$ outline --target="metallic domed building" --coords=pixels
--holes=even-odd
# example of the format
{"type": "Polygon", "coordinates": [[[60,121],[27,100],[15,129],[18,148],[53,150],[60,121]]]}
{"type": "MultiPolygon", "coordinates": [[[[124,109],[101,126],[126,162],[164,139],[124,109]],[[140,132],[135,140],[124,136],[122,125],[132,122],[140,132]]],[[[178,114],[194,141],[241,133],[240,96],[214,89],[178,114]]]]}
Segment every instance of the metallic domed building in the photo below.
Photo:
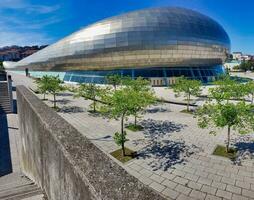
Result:
{"type": "Polygon", "coordinates": [[[230,51],[230,39],[222,26],[212,19],[200,13],[188,9],[171,7],[165,7],[140,10],[124,14],[103,20],[86,27],[79,31],[12,65],[12,68],[19,69],[29,68],[29,70],[40,71],[65,71],[64,81],[79,82],[87,82],[104,83],[106,74],[118,73],[124,76],[130,76],[134,78],[140,76],[147,78],[151,80],[152,85],[166,85],[174,83],[175,77],[183,75],[192,78],[201,79],[204,83],[213,80],[218,74],[223,73],[222,65],[230,51]]]}

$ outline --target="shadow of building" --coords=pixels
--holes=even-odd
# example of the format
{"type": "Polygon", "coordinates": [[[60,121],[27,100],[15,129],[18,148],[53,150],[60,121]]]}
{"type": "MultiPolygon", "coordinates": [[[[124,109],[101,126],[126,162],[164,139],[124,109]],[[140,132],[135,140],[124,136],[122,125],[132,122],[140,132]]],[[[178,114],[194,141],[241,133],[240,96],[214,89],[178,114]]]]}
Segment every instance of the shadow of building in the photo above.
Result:
{"type": "Polygon", "coordinates": [[[0,114],[0,176],[6,175],[12,172],[12,164],[11,159],[10,144],[8,127],[7,115],[5,114],[0,114]]]}

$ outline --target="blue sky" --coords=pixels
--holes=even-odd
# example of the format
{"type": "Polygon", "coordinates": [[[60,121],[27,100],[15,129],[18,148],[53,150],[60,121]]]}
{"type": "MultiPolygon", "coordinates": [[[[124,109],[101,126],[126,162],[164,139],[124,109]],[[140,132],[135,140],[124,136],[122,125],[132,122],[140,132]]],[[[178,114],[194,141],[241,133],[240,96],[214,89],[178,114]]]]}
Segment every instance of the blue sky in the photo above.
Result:
{"type": "Polygon", "coordinates": [[[95,22],[104,18],[123,13],[128,11],[150,7],[169,6],[178,6],[192,9],[198,11],[211,17],[218,21],[225,29],[228,33],[231,39],[232,47],[232,51],[242,51],[246,53],[254,54],[254,14],[253,10],[254,0],[244,0],[240,1],[228,0],[60,0],[0,0],[0,46],[11,45],[17,45],[50,44],[91,23],[95,22]]]}

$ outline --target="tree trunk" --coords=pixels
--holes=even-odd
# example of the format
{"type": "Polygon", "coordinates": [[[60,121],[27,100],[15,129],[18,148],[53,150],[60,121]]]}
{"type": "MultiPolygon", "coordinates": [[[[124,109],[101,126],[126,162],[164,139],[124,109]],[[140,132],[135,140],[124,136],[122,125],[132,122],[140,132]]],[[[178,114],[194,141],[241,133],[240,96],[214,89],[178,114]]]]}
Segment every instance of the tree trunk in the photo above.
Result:
{"type": "Polygon", "coordinates": [[[251,104],[253,104],[254,98],[254,93],[252,93],[252,97],[251,104]]]}
{"type": "Polygon", "coordinates": [[[54,108],[56,108],[56,94],[55,93],[53,94],[54,100],[53,99],[54,104],[54,108]]]}
{"type": "Polygon", "coordinates": [[[121,129],[122,143],[122,154],[124,158],[125,155],[125,149],[123,140],[124,138],[124,115],[123,113],[121,120],[121,129]]]}
{"type": "Polygon", "coordinates": [[[114,84],[114,91],[116,91],[116,84],[114,84]]]}
{"type": "Polygon", "coordinates": [[[134,118],[134,124],[136,128],[137,125],[137,117],[135,113],[134,118]]]}
{"type": "Polygon", "coordinates": [[[189,109],[190,99],[190,94],[188,94],[187,99],[187,110],[189,113],[189,109]]]}
{"type": "Polygon", "coordinates": [[[44,93],[43,101],[44,100],[46,100],[46,93],[44,93]]]}
{"type": "Polygon", "coordinates": [[[227,139],[226,152],[228,153],[229,152],[230,138],[230,132],[231,128],[232,127],[228,126],[228,134],[227,132],[228,136],[227,134],[227,139]]]}
{"type": "Polygon", "coordinates": [[[93,111],[95,114],[96,108],[96,103],[94,98],[93,103],[93,111]]]}

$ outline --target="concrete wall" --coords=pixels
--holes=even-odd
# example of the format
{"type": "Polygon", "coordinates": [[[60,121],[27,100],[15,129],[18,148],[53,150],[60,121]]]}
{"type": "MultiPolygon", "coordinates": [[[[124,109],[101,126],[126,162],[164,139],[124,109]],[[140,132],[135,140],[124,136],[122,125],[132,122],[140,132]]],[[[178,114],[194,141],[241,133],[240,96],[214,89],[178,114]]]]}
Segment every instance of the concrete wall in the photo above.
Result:
{"type": "Polygon", "coordinates": [[[140,182],[134,177],[130,175],[119,165],[98,148],[55,112],[36,97],[33,93],[23,86],[17,86],[17,98],[20,130],[22,141],[22,169],[25,174],[39,185],[47,193],[49,200],[88,200],[92,199],[117,200],[133,200],[137,199],[142,200],[160,200],[164,198],[140,182]]]}

